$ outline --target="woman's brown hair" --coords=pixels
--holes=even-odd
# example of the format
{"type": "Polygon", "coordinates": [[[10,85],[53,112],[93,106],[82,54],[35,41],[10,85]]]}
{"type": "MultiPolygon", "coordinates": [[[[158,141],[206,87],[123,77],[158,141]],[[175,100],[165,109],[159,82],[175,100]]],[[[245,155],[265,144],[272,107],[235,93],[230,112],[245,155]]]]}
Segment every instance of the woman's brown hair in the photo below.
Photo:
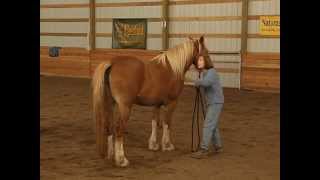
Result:
{"type": "Polygon", "coordinates": [[[214,66],[210,56],[209,55],[208,51],[206,50],[205,49],[204,53],[199,55],[198,58],[202,56],[204,59],[205,63],[205,67],[203,68],[207,69],[214,68],[214,66]]]}

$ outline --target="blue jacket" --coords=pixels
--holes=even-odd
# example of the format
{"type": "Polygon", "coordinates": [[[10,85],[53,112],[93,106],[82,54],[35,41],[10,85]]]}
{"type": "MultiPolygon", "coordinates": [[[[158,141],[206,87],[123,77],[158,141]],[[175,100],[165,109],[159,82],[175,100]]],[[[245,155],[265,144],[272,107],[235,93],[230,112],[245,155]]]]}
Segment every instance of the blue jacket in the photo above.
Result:
{"type": "Polygon", "coordinates": [[[207,103],[208,104],[220,103],[224,103],[224,100],[223,89],[221,85],[219,76],[215,69],[211,68],[206,71],[203,71],[201,76],[200,79],[195,81],[195,86],[199,86],[204,88],[204,92],[206,97],[207,103]]]}

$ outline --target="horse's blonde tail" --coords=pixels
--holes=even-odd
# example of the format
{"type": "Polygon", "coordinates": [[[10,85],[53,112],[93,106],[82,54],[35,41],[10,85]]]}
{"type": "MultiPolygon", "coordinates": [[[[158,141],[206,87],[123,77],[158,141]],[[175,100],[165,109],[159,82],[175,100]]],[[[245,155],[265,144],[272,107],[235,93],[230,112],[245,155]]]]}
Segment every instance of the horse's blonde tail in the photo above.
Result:
{"type": "Polygon", "coordinates": [[[111,63],[100,63],[95,70],[92,81],[93,93],[93,117],[96,123],[96,141],[98,153],[103,157],[105,157],[107,150],[107,133],[109,130],[109,125],[112,121],[113,109],[113,99],[111,93],[109,82],[109,73],[105,73],[107,72],[111,66],[111,63]]]}

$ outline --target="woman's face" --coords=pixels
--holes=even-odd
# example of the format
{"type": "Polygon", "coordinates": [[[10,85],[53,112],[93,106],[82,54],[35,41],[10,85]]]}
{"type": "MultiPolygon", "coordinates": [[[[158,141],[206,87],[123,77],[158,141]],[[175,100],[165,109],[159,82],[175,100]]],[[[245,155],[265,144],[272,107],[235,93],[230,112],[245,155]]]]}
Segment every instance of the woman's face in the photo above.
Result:
{"type": "Polygon", "coordinates": [[[198,69],[203,69],[205,66],[205,61],[203,56],[199,56],[197,65],[198,69]]]}

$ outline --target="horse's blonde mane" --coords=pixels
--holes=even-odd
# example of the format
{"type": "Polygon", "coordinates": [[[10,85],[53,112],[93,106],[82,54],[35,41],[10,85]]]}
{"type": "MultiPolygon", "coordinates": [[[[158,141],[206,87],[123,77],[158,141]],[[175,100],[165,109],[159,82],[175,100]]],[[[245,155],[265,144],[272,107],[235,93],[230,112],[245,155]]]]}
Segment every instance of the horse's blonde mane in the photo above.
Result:
{"type": "Polygon", "coordinates": [[[178,77],[183,79],[184,77],[184,70],[187,63],[192,59],[194,48],[194,46],[192,41],[189,40],[185,42],[176,46],[161,54],[153,58],[152,60],[165,65],[166,63],[166,59],[167,59],[173,71],[176,75],[178,77]]]}

